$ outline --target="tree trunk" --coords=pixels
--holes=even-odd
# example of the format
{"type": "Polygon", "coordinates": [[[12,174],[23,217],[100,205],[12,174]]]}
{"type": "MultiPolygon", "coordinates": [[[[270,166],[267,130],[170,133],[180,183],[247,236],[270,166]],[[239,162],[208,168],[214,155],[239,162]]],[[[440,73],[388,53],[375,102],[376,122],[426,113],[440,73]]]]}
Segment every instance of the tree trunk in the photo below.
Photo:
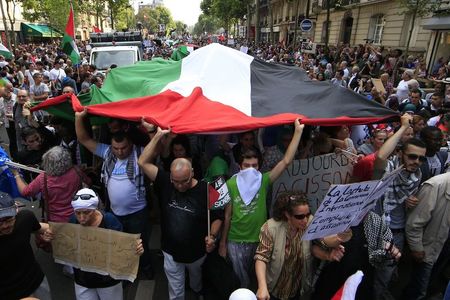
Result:
{"type": "Polygon", "coordinates": [[[270,31],[269,35],[268,40],[269,43],[273,43],[273,13],[272,9],[271,0],[268,0],[268,5],[269,21],[269,25],[270,31]]]}
{"type": "Polygon", "coordinates": [[[405,52],[404,57],[407,57],[408,55],[410,43],[412,37],[413,29],[414,31],[415,22],[417,14],[419,2],[418,0],[415,8],[413,12],[410,28],[407,41],[406,48],[405,52]]]}
{"type": "Polygon", "coordinates": [[[328,49],[329,43],[330,20],[330,0],[327,0],[327,9],[326,26],[326,30],[325,45],[326,49],[328,49]]]}
{"type": "Polygon", "coordinates": [[[259,25],[260,21],[259,2],[261,1],[257,0],[256,2],[255,11],[255,20],[256,18],[255,25],[255,44],[258,44],[260,39],[259,40],[260,34],[260,29],[259,25]]]}
{"type": "Polygon", "coordinates": [[[11,29],[11,37],[10,35],[11,43],[11,50],[13,47],[12,45],[16,46],[17,41],[16,40],[16,35],[14,29],[14,25],[16,20],[15,18],[15,14],[16,4],[14,0],[12,2],[12,16],[9,8],[9,0],[6,1],[6,6],[8,17],[10,23],[11,29]]]}
{"type": "Polygon", "coordinates": [[[111,29],[114,30],[114,17],[113,4],[112,0],[110,2],[109,0],[108,6],[109,4],[110,13],[111,29]]]}
{"type": "Polygon", "coordinates": [[[251,26],[250,28],[251,20],[251,8],[250,4],[247,4],[247,16],[246,31],[246,35],[247,43],[251,42],[250,41],[250,32],[251,26]]]}
{"type": "Polygon", "coordinates": [[[2,15],[4,28],[5,29],[5,33],[8,45],[5,46],[10,49],[11,45],[10,35],[6,19],[5,11],[4,10],[3,2],[4,1],[0,0],[0,7],[2,15]]]}
{"type": "Polygon", "coordinates": [[[299,19],[298,16],[299,4],[300,0],[297,0],[296,2],[295,19],[294,36],[294,37],[293,45],[294,49],[297,42],[297,32],[299,24],[298,23],[299,19]]]}

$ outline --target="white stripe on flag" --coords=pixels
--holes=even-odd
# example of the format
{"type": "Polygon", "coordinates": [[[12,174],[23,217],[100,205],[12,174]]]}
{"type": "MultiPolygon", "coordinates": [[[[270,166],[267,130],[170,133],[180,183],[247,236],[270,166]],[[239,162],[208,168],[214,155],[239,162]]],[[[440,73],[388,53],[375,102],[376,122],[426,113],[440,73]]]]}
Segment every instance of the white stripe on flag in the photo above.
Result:
{"type": "Polygon", "coordinates": [[[162,91],[169,89],[184,96],[189,96],[195,87],[201,87],[205,96],[209,99],[215,101],[231,106],[239,110],[245,114],[251,117],[251,96],[250,65],[253,60],[253,57],[233,49],[213,43],[205,47],[198,49],[182,60],[181,74],[179,80],[169,83],[162,91]]]}

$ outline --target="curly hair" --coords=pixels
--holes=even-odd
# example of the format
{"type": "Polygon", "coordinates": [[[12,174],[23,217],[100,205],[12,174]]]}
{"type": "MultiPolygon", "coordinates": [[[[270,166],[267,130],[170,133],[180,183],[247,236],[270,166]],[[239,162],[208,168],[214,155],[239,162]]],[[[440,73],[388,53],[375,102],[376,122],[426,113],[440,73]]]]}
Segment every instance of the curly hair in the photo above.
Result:
{"type": "Polygon", "coordinates": [[[71,156],[68,150],[60,146],[55,146],[48,150],[42,157],[42,167],[45,172],[50,176],[60,176],[64,174],[73,167],[72,160],[71,156]]]}
{"type": "Polygon", "coordinates": [[[293,208],[301,205],[305,205],[309,206],[309,202],[305,193],[300,191],[286,191],[288,192],[283,192],[278,195],[275,203],[273,209],[273,218],[277,221],[287,221],[286,217],[285,212],[292,214],[293,212],[293,208]]]}

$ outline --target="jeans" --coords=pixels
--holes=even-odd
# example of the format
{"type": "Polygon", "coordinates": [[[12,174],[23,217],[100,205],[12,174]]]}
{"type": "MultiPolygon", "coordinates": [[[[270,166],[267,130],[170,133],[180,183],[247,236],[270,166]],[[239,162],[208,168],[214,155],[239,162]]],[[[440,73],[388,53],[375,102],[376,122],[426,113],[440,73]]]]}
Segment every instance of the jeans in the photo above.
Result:
{"type": "Polygon", "coordinates": [[[149,243],[151,232],[151,226],[149,218],[149,212],[147,206],[146,208],[131,214],[123,216],[116,216],[119,220],[123,226],[123,231],[127,233],[131,233],[133,234],[140,233],[144,250],[144,252],[140,258],[139,264],[141,269],[151,269],[151,264],[149,248],[149,243]]]}
{"type": "Polygon", "coordinates": [[[195,261],[191,263],[182,263],[176,262],[170,254],[163,251],[164,259],[164,270],[168,280],[169,296],[169,300],[184,300],[185,294],[185,269],[189,270],[189,278],[190,282],[189,284],[191,288],[194,292],[199,293],[202,289],[202,265],[206,258],[206,255],[195,261]]]}
{"type": "Polygon", "coordinates": [[[74,283],[75,292],[77,300],[123,300],[123,290],[122,283],[119,283],[113,286],[104,288],[87,288],[78,284],[74,283]]]}
{"type": "MultiPolygon", "coordinates": [[[[374,299],[382,299],[385,297],[390,295],[389,289],[389,285],[391,281],[393,275],[397,270],[397,265],[387,264],[380,268],[376,268],[374,274],[374,299]]],[[[405,234],[403,229],[399,230],[393,230],[393,241],[395,246],[402,252],[403,250],[405,238],[405,234]]]]}
{"type": "Polygon", "coordinates": [[[411,278],[404,292],[404,299],[413,300],[420,300],[425,299],[433,265],[433,264],[422,262],[421,263],[413,262],[413,268],[411,278]]]}
{"type": "Polygon", "coordinates": [[[43,280],[40,285],[33,293],[30,297],[35,297],[42,300],[50,300],[52,299],[49,285],[46,277],[44,276],[43,280]]]}
{"type": "Polygon", "coordinates": [[[240,281],[242,288],[249,288],[253,278],[255,278],[255,266],[254,257],[258,243],[243,243],[228,241],[227,249],[228,255],[233,267],[233,269],[240,281]]]}

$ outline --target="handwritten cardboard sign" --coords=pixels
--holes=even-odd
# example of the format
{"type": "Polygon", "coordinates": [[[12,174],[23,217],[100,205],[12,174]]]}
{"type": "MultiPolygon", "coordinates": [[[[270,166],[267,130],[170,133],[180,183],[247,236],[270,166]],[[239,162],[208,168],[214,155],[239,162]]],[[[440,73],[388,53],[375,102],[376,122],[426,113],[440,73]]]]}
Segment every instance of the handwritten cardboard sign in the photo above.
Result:
{"type": "Polygon", "coordinates": [[[376,202],[384,193],[388,185],[391,184],[401,170],[400,168],[383,177],[381,180],[368,181],[342,185],[332,185],[329,190],[302,238],[304,240],[312,240],[343,232],[352,226],[358,225],[364,218],[369,211],[374,208],[376,202]]]}
{"type": "Polygon", "coordinates": [[[283,173],[277,181],[273,185],[273,199],[275,199],[280,192],[296,190],[297,191],[302,191],[307,194],[310,204],[310,208],[312,212],[316,211],[326,194],[332,184],[342,184],[348,182],[353,170],[353,166],[350,159],[342,153],[333,153],[317,156],[307,159],[294,161],[283,173]]]}
{"type": "Polygon", "coordinates": [[[137,275],[139,263],[139,257],[136,253],[136,240],[140,238],[140,234],[130,234],[108,229],[65,223],[57,223],[49,222],[50,227],[55,236],[52,242],[53,255],[56,262],[72,266],[88,272],[95,272],[104,275],[110,275],[113,279],[134,281],[137,275]]]}

